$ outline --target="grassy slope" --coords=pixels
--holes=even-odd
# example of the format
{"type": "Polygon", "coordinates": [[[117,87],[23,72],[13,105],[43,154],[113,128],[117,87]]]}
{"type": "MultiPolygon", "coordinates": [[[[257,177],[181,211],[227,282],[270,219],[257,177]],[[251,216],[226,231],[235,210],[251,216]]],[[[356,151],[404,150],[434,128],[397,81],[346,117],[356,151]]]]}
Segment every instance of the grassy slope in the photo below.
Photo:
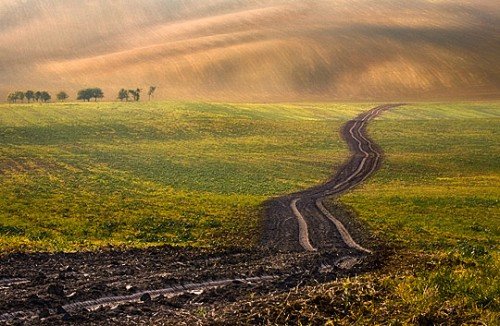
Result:
{"type": "Polygon", "coordinates": [[[342,200],[346,203],[352,205],[378,234],[390,237],[413,248],[454,247],[458,242],[472,239],[485,246],[496,245],[500,235],[498,200],[500,196],[500,145],[499,125],[500,119],[500,107],[496,105],[420,105],[401,108],[387,114],[369,127],[369,132],[385,151],[387,157],[382,170],[359,191],[354,192],[342,200]]]}
{"type": "Polygon", "coordinates": [[[93,6],[84,1],[42,0],[0,0],[0,62],[2,77],[0,81],[0,99],[5,99],[8,93],[25,88],[46,89],[53,94],[64,88],[72,97],[84,84],[101,86],[111,100],[121,87],[146,89],[152,83],[159,86],[155,97],[172,99],[216,99],[220,101],[288,101],[346,99],[417,99],[498,98],[500,74],[497,63],[500,50],[500,37],[498,32],[500,4],[495,0],[418,0],[410,1],[386,0],[382,1],[362,0],[311,1],[289,0],[204,0],[202,6],[198,1],[176,0],[142,0],[139,7],[134,0],[93,0],[93,6]]]}
{"type": "MultiPolygon", "coordinates": [[[[344,197],[342,201],[352,207],[378,236],[401,249],[396,252],[404,258],[396,258],[388,270],[345,282],[340,286],[352,290],[353,314],[342,320],[348,324],[357,319],[360,324],[382,321],[443,324],[476,323],[495,324],[500,316],[500,255],[498,249],[500,234],[500,211],[499,206],[500,190],[500,139],[499,130],[500,106],[496,104],[419,105],[403,107],[385,115],[368,128],[372,136],[386,152],[385,163],[381,171],[361,188],[344,197]],[[370,303],[364,307],[356,303],[361,297],[370,303]]],[[[331,298],[340,284],[333,284],[323,298],[331,298]]]]}
{"type": "Polygon", "coordinates": [[[269,196],[285,193],[315,184],[328,176],[334,161],[340,163],[347,153],[336,131],[345,120],[364,109],[361,105],[243,105],[184,103],[104,104],[67,104],[3,106],[0,110],[0,233],[0,250],[72,250],[107,245],[143,246],[164,242],[182,245],[202,245],[249,244],[257,238],[259,206],[269,196]]]}

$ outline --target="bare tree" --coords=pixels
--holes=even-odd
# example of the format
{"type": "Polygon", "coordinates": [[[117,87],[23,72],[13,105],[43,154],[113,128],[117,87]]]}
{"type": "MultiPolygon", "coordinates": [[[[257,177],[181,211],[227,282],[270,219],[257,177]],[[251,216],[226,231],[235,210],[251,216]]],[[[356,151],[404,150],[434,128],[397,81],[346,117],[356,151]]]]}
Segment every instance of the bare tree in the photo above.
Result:
{"type": "Polygon", "coordinates": [[[151,97],[152,97],[157,88],[156,86],[150,86],[149,89],[148,93],[149,99],[149,101],[151,101],[151,97]]]}
{"type": "Polygon", "coordinates": [[[128,91],[132,96],[134,100],[135,101],[139,101],[140,99],[140,95],[141,89],[137,88],[136,90],[130,90],[128,91]]]}

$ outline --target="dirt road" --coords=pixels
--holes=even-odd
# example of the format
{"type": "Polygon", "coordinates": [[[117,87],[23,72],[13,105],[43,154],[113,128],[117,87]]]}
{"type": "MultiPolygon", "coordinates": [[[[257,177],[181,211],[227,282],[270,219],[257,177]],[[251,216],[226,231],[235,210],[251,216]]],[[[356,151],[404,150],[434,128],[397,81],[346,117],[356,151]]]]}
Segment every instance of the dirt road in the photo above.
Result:
{"type": "Polygon", "coordinates": [[[366,233],[362,233],[362,226],[341,205],[322,202],[325,198],[338,196],[361,183],[381,165],[381,150],[366,136],[366,124],[382,112],[397,105],[384,105],[373,109],[346,123],[341,131],[351,150],[352,156],[331,179],[323,184],[300,192],[268,201],[266,208],[262,245],[253,249],[207,249],[163,247],[140,250],[108,250],[90,253],[26,254],[13,254],[0,257],[0,324],[53,324],[69,322],[91,324],[183,324],[210,323],[210,314],[199,317],[199,310],[214,311],[228,303],[243,302],[254,296],[264,296],[308,284],[315,284],[377,268],[383,259],[380,252],[365,248],[366,233]]]}
{"type": "Polygon", "coordinates": [[[371,251],[363,247],[356,242],[341,221],[328,211],[323,202],[326,197],[335,198],[361,183],[380,167],[382,154],[380,148],[366,135],[366,126],[368,122],[386,110],[398,106],[398,104],[379,106],[346,123],[341,130],[342,135],[350,147],[351,155],[349,159],[330,180],[321,185],[269,201],[267,205],[265,224],[263,236],[263,244],[274,250],[291,251],[341,250],[348,254],[354,250],[361,253],[370,253],[371,251]]]}

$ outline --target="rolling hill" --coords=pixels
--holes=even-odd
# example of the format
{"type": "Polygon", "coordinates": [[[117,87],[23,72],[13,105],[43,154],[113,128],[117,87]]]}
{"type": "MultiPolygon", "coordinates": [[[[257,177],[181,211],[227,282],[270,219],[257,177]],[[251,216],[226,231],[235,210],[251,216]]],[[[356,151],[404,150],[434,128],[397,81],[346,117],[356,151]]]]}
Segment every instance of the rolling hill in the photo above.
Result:
{"type": "Polygon", "coordinates": [[[195,1],[191,0],[144,0],[140,2],[129,0],[43,0],[0,0],[0,96],[3,100],[9,91],[20,89],[47,89],[53,92],[63,89],[73,93],[81,87],[98,86],[103,88],[108,100],[113,99],[119,88],[158,86],[157,98],[245,101],[462,99],[498,98],[500,94],[500,4],[492,0],[461,1],[433,0],[396,1],[340,0],[336,1],[230,0],[195,1]]]}

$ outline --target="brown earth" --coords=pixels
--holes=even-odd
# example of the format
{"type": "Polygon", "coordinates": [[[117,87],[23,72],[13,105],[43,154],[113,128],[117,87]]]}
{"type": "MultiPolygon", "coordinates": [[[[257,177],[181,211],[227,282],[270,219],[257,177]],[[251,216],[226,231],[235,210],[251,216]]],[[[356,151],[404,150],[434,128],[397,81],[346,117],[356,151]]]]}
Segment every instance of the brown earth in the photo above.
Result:
{"type": "Polygon", "coordinates": [[[14,254],[1,258],[0,277],[0,324],[56,324],[71,321],[84,324],[128,324],[130,319],[145,325],[151,320],[161,321],[165,324],[184,323],[185,318],[176,314],[182,311],[190,315],[188,320],[196,319],[197,310],[215,305],[222,305],[247,300],[252,296],[264,296],[271,293],[282,293],[298,286],[312,285],[373,269],[381,265],[382,258],[375,254],[349,270],[338,268],[339,254],[335,252],[309,253],[273,253],[263,250],[246,251],[237,249],[220,250],[207,250],[160,247],[146,250],[118,251],[111,250],[94,253],[56,254],[14,254]],[[85,302],[107,297],[125,296],[140,292],[137,302],[114,302],[97,309],[91,305],[74,306],[74,302],[85,302]],[[154,296],[154,290],[172,288],[180,289],[177,293],[154,296]],[[223,286],[211,287],[206,283],[223,279],[231,280],[223,286]],[[205,283],[202,287],[189,287],[194,283],[205,283]],[[264,276],[274,276],[267,280],[264,276]]]}

